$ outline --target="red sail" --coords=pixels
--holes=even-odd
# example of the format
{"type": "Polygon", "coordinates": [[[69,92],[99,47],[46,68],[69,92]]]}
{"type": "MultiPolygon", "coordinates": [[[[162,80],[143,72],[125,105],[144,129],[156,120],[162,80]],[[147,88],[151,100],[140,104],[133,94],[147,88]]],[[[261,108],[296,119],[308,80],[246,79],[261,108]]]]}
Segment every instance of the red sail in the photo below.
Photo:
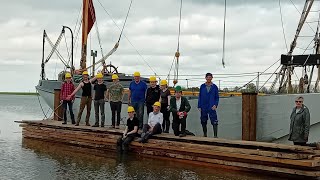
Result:
{"type": "Polygon", "coordinates": [[[87,33],[89,34],[90,31],[94,24],[96,20],[95,11],[92,0],[89,0],[88,7],[88,19],[87,23],[88,21],[88,26],[87,33]]]}

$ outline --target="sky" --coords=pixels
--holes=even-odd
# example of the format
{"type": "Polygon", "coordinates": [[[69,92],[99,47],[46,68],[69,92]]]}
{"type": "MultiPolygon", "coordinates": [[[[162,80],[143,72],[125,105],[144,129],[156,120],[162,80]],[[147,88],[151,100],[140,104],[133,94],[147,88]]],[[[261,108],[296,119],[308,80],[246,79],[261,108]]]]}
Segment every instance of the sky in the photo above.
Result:
{"type": "MultiPolygon", "coordinates": [[[[208,71],[214,74],[214,82],[222,88],[231,88],[235,86],[241,86],[257,76],[258,72],[262,72],[279,59],[281,55],[287,52],[286,45],[290,44],[293,39],[299,20],[304,1],[298,0],[280,0],[286,43],[284,39],[280,11],[279,0],[227,0],[225,55],[225,68],[221,64],[222,54],[223,34],[224,0],[183,0],[182,11],[180,44],[179,85],[186,86],[199,86],[204,80],[204,76],[208,71]]],[[[1,91],[13,91],[34,92],[40,76],[42,53],[42,37],[43,31],[45,29],[51,41],[55,42],[61,31],[63,25],[69,26],[74,32],[76,38],[74,60],[77,68],[79,68],[81,32],[77,34],[79,14],[82,2],[81,0],[57,0],[53,1],[23,0],[3,1],[0,10],[0,75],[2,79],[1,91]]],[[[165,79],[168,75],[177,46],[180,0],[133,0],[131,9],[118,50],[105,61],[115,65],[121,73],[132,74],[136,71],[140,71],[143,77],[148,77],[155,73],[161,78],[165,79]]],[[[102,52],[105,54],[110,51],[119,38],[120,31],[114,22],[121,28],[123,24],[131,0],[112,1],[108,0],[93,0],[97,18],[97,25],[101,41],[102,52]]],[[[46,78],[56,80],[59,73],[65,68],[55,53],[46,65],[46,78]]],[[[65,60],[68,61],[71,42],[70,32],[66,32],[57,48],[65,60]]],[[[92,49],[98,52],[98,60],[102,54],[100,49],[96,26],[94,26],[88,38],[88,52],[92,49]]],[[[307,20],[310,24],[304,26],[301,35],[308,36],[314,36],[317,23],[310,23],[317,20],[319,15],[315,12],[310,14],[307,20]]],[[[266,81],[281,63],[277,63],[259,77],[259,85],[269,87],[275,76],[266,81]]],[[[305,49],[313,37],[300,37],[295,54],[303,53],[301,49],[305,49]]],[[[297,69],[293,84],[302,75],[302,69],[297,69]]],[[[45,58],[50,53],[51,47],[47,42],[45,48],[45,58]]],[[[320,8],[320,2],[315,2],[313,8],[314,12],[320,8]]],[[[88,53],[87,66],[91,64],[90,53],[88,53]]],[[[173,71],[172,69],[170,82],[172,85],[173,71]]],[[[311,49],[305,53],[312,53],[311,49]]]]}

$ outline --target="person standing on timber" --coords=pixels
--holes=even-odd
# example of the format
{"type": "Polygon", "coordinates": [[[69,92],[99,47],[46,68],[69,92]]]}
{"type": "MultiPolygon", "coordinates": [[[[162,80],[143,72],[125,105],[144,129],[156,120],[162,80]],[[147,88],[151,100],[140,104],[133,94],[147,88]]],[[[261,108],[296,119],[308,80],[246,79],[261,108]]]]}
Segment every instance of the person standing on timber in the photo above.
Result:
{"type": "Polygon", "coordinates": [[[138,141],[141,143],[146,143],[149,138],[153,135],[162,133],[162,129],[161,128],[163,121],[163,115],[160,111],[161,103],[159,102],[155,102],[153,106],[153,112],[150,113],[148,119],[148,124],[144,124],[143,131],[142,135],[141,133],[141,139],[138,141]]]}
{"type": "Polygon", "coordinates": [[[100,107],[101,117],[101,127],[104,127],[105,121],[105,111],[104,113],[105,107],[105,102],[106,98],[107,88],[103,81],[103,75],[100,73],[99,72],[96,76],[97,81],[98,81],[94,86],[94,101],[95,119],[95,124],[91,127],[99,127],[99,109],[100,107]]]}
{"type": "Polygon", "coordinates": [[[62,85],[61,87],[60,100],[61,100],[60,103],[62,104],[64,111],[64,122],[61,124],[67,124],[67,105],[69,108],[70,115],[72,123],[73,124],[75,124],[75,120],[73,111],[72,107],[75,96],[71,96],[69,99],[68,96],[73,92],[75,88],[73,83],[71,81],[71,75],[70,73],[66,73],[65,76],[65,81],[62,85]]]}
{"type": "Polygon", "coordinates": [[[146,100],[147,114],[149,115],[153,110],[153,104],[158,101],[159,101],[160,97],[160,88],[158,84],[157,86],[157,81],[155,76],[151,76],[149,79],[150,83],[150,87],[147,90],[146,96],[146,100]]]}
{"type": "Polygon", "coordinates": [[[129,144],[133,141],[137,134],[138,130],[139,121],[138,121],[137,117],[134,116],[135,111],[133,107],[131,106],[129,106],[127,112],[128,110],[128,115],[127,124],[122,137],[118,139],[117,143],[119,150],[126,152],[127,152],[129,148],[129,144]]]}
{"type": "Polygon", "coordinates": [[[207,137],[207,126],[208,116],[209,116],[212,126],[213,124],[214,137],[217,138],[218,130],[218,121],[216,109],[217,109],[219,101],[219,96],[218,87],[214,84],[212,83],[212,79],[213,77],[211,73],[207,73],[205,77],[206,79],[206,83],[202,84],[200,87],[198,101],[198,108],[201,114],[200,118],[203,131],[204,137],[207,137]]]}
{"type": "Polygon", "coordinates": [[[183,97],[182,94],[182,90],[181,86],[176,86],[175,91],[175,97],[172,97],[170,101],[170,110],[172,113],[173,118],[173,122],[172,126],[174,133],[175,136],[185,137],[186,135],[186,123],[187,113],[190,111],[191,107],[187,98],[183,97]],[[181,132],[180,129],[180,123],[181,125],[181,132]]]}
{"type": "Polygon", "coordinates": [[[310,126],[310,113],[308,108],[303,104],[304,100],[305,99],[301,96],[300,96],[295,99],[295,104],[296,106],[294,107],[290,117],[291,122],[290,124],[290,128],[289,139],[287,140],[293,141],[294,145],[305,145],[308,141],[309,132],[310,126]]]}
{"type": "Polygon", "coordinates": [[[160,100],[159,100],[161,103],[161,112],[163,115],[163,117],[164,121],[162,125],[162,130],[163,128],[164,133],[169,133],[170,121],[170,104],[170,100],[171,96],[170,91],[168,88],[168,84],[166,80],[161,80],[160,83],[160,90],[161,88],[160,95],[160,100]]]}
{"type": "Polygon", "coordinates": [[[89,120],[90,116],[91,107],[92,101],[92,88],[91,84],[97,79],[95,78],[89,80],[89,76],[87,71],[84,71],[82,74],[83,80],[73,92],[70,96],[70,97],[73,96],[82,88],[82,95],[81,99],[79,113],[78,111],[77,121],[75,125],[75,126],[79,126],[79,125],[84,108],[87,107],[87,111],[86,118],[85,123],[86,121],[86,126],[90,126],[89,120]]]}
{"type": "Polygon", "coordinates": [[[109,88],[107,92],[107,96],[110,102],[110,106],[112,114],[112,127],[118,129],[119,129],[120,122],[121,116],[121,112],[122,102],[124,94],[124,90],[123,86],[119,83],[119,79],[118,75],[114,74],[112,76],[113,83],[109,88]],[[117,116],[117,121],[115,122],[116,117],[114,116],[117,116]]]}
{"type": "Polygon", "coordinates": [[[137,117],[139,120],[139,129],[142,129],[143,123],[144,109],[145,97],[147,88],[147,84],[140,79],[140,74],[139,72],[135,72],[134,75],[134,80],[130,83],[129,90],[128,99],[129,105],[131,105],[134,107],[137,117]]]}

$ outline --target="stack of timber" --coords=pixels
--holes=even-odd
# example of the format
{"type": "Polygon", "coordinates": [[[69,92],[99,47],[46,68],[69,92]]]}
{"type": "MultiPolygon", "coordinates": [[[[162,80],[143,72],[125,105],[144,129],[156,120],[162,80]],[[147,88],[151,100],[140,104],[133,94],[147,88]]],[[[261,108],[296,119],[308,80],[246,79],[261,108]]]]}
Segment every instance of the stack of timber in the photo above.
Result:
{"type": "MultiPolygon", "coordinates": [[[[217,166],[232,169],[240,170],[270,172],[278,174],[287,175],[315,177],[320,177],[320,151],[315,148],[311,147],[298,146],[249,141],[231,140],[189,136],[181,138],[168,134],[155,135],[145,144],[138,143],[136,139],[130,146],[132,151],[141,155],[152,156],[163,158],[168,158],[198,164],[217,166]]],[[[87,126],[62,125],[61,121],[45,120],[40,121],[19,121],[21,127],[23,127],[23,137],[58,143],[62,143],[77,146],[105,150],[116,150],[116,144],[117,140],[122,134],[122,130],[103,128],[94,128],[87,126]]]]}

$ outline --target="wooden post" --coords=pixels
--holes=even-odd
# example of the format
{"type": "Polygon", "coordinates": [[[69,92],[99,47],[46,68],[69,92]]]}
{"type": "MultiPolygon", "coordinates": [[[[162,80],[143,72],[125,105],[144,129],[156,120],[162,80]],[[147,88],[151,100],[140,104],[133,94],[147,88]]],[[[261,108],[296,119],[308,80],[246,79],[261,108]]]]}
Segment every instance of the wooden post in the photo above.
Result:
{"type": "Polygon", "coordinates": [[[60,107],[60,97],[61,89],[54,89],[54,120],[58,121],[62,121],[63,113],[63,109],[61,105],[60,107]]]}
{"type": "Polygon", "coordinates": [[[255,141],[256,141],[256,130],[257,104],[257,93],[242,93],[242,140],[255,141]]]}

